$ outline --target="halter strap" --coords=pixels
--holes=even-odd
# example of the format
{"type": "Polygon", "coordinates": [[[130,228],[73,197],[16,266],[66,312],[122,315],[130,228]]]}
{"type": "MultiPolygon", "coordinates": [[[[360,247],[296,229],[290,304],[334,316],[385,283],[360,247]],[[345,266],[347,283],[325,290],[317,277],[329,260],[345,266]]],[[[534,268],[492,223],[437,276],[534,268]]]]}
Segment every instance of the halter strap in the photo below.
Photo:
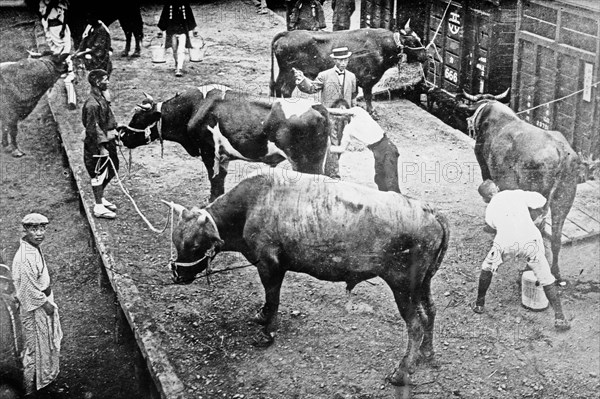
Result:
{"type": "Polygon", "coordinates": [[[475,138],[477,134],[476,120],[480,115],[484,107],[488,105],[491,102],[486,102],[482,104],[475,110],[475,111],[472,116],[467,118],[467,122],[469,135],[470,137],[475,138]]]}
{"type": "MultiPolygon", "coordinates": [[[[212,260],[216,255],[215,251],[215,247],[213,244],[207,251],[203,257],[195,261],[189,262],[177,262],[173,260],[170,262],[172,266],[181,267],[193,267],[204,261],[206,259],[212,260]]],[[[199,211],[200,214],[199,218],[203,216],[209,220],[209,221],[215,229],[218,235],[219,230],[216,223],[213,217],[204,208],[199,211]]]]}

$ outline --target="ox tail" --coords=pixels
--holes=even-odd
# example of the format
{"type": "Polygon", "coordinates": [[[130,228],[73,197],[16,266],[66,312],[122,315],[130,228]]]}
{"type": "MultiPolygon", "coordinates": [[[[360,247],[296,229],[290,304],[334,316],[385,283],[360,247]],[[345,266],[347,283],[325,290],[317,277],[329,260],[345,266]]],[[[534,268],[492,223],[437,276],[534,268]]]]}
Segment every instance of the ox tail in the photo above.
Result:
{"type": "Polygon", "coordinates": [[[288,32],[284,31],[284,32],[277,33],[272,40],[271,45],[271,63],[270,86],[270,96],[272,97],[276,97],[275,88],[274,66],[275,62],[274,48],[277,41],[288,32]]]}
{"type": "Polygon", "coordinates": [[[435,212],[435,218],[440,225],[443,233],[442,237],[436,258],[434,269],[431,271],[432,275],[436,273],[439,268],[440,267],[445,255],[448,248],[450,236],[450,230],[448,222],[446,217],[442,214],[438,212],[435,212]]]}

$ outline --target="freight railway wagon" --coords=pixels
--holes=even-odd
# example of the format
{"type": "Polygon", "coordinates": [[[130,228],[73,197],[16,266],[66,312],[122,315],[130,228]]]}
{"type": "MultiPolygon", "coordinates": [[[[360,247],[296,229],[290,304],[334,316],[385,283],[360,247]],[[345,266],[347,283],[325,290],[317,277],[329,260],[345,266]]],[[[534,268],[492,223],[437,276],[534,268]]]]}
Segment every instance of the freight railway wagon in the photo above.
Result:
{"type": "Polygon", "coordinates": [[[435,51],[430,52],[431,60],[426,78],[430,85],[451,94],[464,90],[472,94],[481,93],[499,94],[511,86],[514,43],[517,9],[517,0],[501,1],[429,0],[429,16],[426,28],[427,42],[433,41],[435,51]]]}
{"type": "Polygon", "coordinates": [[[542,128],[557,130],[563,133],[576,151],[580,153],[587,159],[598,159],[600,155],[600,88],[597,84],[600,80],[600,2],[596,0],[568,0],[550,1],[533,0],[519,2],[518,8],[519,20],[517,25],[515,55],[513,67],[512,98],[511,106],[526,121],[542,128]]]}

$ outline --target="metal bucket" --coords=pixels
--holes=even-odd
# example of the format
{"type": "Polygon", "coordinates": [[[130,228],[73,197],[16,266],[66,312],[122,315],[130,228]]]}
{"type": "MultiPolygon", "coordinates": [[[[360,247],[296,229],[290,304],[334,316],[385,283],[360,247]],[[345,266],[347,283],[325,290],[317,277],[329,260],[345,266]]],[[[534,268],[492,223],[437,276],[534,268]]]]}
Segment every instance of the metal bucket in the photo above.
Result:
{"type": "Polygon", "coordinates": [[[203,58],[202,52],[202,48],[199,48],[193,47],[189,49],[189,53],[190,61],[193,62],[201,62],[203,58]]]}
{"type": "Polygon", "coordinates": [[[528,270],[523,273],[521,282],[522,300],[522,306],[533,311],[540,311],[544,310],[548,307],[549,303],[542,286],[540,285],[532,271],[528,270]]]}
{"type": "Polygon", "coordinates": [[[166,61],[165,52],[165,48],[161,45],[154,45],[150,47],[152,56],[152,62],[155,63],[165,63],[166,61]]]}

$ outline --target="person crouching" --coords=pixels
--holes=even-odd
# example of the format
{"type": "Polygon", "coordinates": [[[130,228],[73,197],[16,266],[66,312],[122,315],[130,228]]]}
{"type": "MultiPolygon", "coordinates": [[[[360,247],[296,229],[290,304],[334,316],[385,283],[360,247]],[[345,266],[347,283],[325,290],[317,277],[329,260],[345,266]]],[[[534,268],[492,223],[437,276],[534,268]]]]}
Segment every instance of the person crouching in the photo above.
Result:
{"type": "Polygon", "coordinates": [[[84,153],[84,164],[90,176],[95,203],[93,213],[95,217],[100,218],[114,219],[116,215],[116,206],[104,198],[104,191],[106,186],[115,175],[118,170],[119,164],[117,153],[117,124],[110,103],[110,93],[108,89],[109,82],[108,73],[100,69],[89,71],[88,80],[91,86],[90,96],[85,102],[82,109],[82,122],[85,128],[84,153]]]}

